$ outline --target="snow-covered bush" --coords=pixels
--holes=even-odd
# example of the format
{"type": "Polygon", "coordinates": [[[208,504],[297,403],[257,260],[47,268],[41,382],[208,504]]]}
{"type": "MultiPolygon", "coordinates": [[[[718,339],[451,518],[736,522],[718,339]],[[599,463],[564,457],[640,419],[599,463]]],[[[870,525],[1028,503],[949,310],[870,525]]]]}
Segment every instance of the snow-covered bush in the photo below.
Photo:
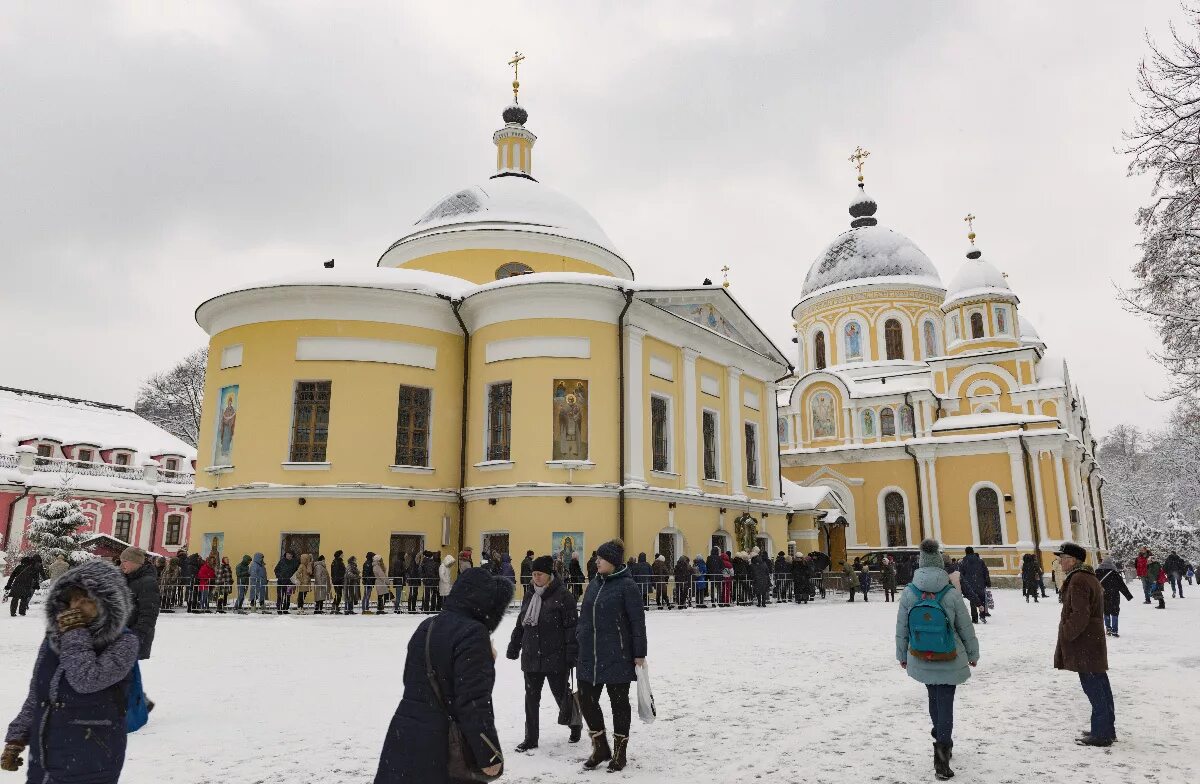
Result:
{"type": "Polygon", "coordinates": [[[52,499],[39,503],[33,510],[26,536],[27,550],[38,554],[47,565],[59,553],[63,553],[69,562],[76,563],[95,557],[81,547],[83,536],[78,530],[89,524],[89,520],[82,510],[78,502],[72,498],[69,489],[64,487],[58,490],[52,499]]]}

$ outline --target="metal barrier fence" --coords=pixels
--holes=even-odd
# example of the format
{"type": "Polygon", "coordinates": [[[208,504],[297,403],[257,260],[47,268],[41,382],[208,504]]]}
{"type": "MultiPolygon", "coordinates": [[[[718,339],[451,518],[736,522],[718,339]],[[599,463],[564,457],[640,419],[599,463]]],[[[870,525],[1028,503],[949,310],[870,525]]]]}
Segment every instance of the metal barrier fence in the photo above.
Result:
{"type": "MultiPolygon", "coordinates": [[[[160,584],[160,611],[165,613],[370,614],[423,614],[440,612],[442,604],[438,581],[390,578],[382,597],[375,589],[375,581],[322,587],[314,585],[302,586],[270,580],[265,583],[220,583],[215,581],[181,580],[160,584]]],[[[827,572],[797,583],[790,575],[772,575],[765,589],[749,577],[692,577],[682,583],[671,577],[664,580],[653,577],[638,580],[645,606],[648,610],[751,606],[784,603],[803,603],[846,594],[845,576],[827,572]]],[[[530,589],[528,583],[518,580],[513,602],[519,603],[530,589]]],[[[581,598],[587,583],[567,583],[568,588],[581,598]]],[[[854,586],[857,593],[859,588],[856,574],[854,586]]]]}

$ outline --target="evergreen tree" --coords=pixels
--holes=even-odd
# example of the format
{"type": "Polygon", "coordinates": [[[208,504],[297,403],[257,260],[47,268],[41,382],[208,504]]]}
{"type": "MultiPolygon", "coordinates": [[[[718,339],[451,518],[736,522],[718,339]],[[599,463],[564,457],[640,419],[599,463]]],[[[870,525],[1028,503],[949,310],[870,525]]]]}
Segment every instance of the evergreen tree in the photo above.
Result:
{"type": "Polygon", "coordinates": [[[57,553],[62,552],[70,563],[77,563],[93,556],[81,547],[82,534],[78,530],[89,523],[78,502],[72,498],[68,488],[62,486],[51,499],[40,503],[36,506],[30,519],[30,526],[26,538],[29,550],[38,554],[45,564],[49,564],[57,553]]]}

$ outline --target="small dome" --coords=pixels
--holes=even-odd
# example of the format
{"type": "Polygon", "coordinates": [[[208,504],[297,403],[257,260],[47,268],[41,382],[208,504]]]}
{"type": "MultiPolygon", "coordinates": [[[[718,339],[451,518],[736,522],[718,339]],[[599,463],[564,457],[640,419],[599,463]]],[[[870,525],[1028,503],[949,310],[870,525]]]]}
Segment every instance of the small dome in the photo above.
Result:
{"type": "Polygon", "coordinates": [[[865,192],[864,186],[860,183],[849,207],[849,214],[855,219],[850,224],[854,228],[866,226],[873,226],[877,224],[877,220],[873,217],[878,208],[878,204],[865,192]]]}
{"type": "MultiPolygon", "coordinates": [[[[841,284],[868,283],[878,279],[906,278],[905,283],[941,288],[941,281],[931,260],[906,236],[885,227],[874,225],[861,225],[839,235],[814,261],[805,279],[801,294],[804,298],[829,287],[841,284]]],[[[865,212],[861,218],[873,223],[875,219],[865,212]]],[[[867,202],[852,204],[852,215],[854,210],[867,202]]]]}
{"type": "Polygon", "coordinates": [[[503,110],[502,117],[506,124],[517,124],[524,125],[528,118],[528,112],[518,104],[514,103],[503,110]]]}
{"type": "Polygon", "coordinates": [[[1038,332],[1032,322],[1023,315],[1019,315],[1018,319],[1020,338],[1024,341],[1041,343],[1042,341],[1038,332]]]}
{"type": "Polygon", "coordinates": [[[1004,275],[993,265],[984,259],[980,250],[973,245],[967,254],[967,261],[961,266],[949,285],[948,292],[942,307],[947,309],[960,302],[972,299],[1000,299],[1016,303],[1017,298],[1010,288],[1004,275]]]}

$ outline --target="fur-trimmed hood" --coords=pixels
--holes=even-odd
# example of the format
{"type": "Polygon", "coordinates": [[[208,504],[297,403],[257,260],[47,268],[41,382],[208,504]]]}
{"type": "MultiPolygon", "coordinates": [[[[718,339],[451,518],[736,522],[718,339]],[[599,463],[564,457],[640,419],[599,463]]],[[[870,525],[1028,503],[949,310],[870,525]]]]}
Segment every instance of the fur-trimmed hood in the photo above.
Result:
{"type": "Polygon", "coordinates": [[[97,601],[98,615],[88,626],[96,650],[105,648],[118,638],[125,629],[132,608],[131,596],[125,577],[119,569],[103,559],[92,559],[73,567],[64,573],[51,585],[45,605],[46,617],[47,641],[54,651],[59,651],[59,634],[57,616],[69,607],[68,592],[77,588],[84,590],[97,601]]]}
{"type": "Polygon", "coordinates": [[[462,572],[444,602],[444,610],[458,612],[481,622],[491,633],[497,628],[512,598],[514,591],[514,584],[506,578],[493,575],[484,568],[470,568],[462,572]]]}

